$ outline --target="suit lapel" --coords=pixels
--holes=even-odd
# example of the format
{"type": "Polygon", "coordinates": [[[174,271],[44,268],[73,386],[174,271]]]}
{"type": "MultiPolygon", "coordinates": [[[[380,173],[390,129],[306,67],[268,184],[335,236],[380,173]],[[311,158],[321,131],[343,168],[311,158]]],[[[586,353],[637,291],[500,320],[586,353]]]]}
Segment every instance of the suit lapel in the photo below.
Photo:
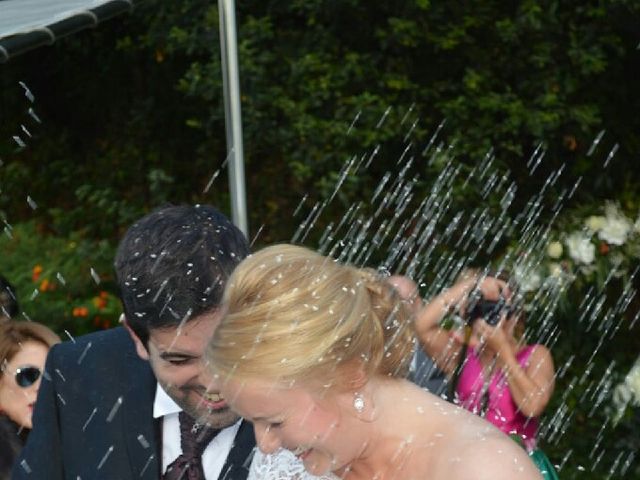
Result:
{"type": "Polygon", "coordinates": [[[160,475],[160,450],[158,440],[157,423],[153,417],[153,407],[157,383],[148,363],[142,360],[133,352],[129,352],[125,361],[125,371],[121,373],[126,382],[127,394],[123,401],[122,429],[124,434],[131,471],[131,478],[145,480],[157,480],[160,475]]]}
{"type": "MultiPolygon", "coordinates": [[[[121,388],[125,393],[122,404],[121,427],[125,441],[130,467],[130,474],[127,478],[134,480],[156,480],[160,479],[161,451],[161,434],[159,428],[161,422],[153,420],[153,407],[157,382],[148,363],[140,359],[132,346],[124,352],[121,363],[122,369],[119,376],[122,380],[121,388]]],[[[252,460],[255,443],[254,431],[251,423],[243,420],[237,433],[218,480],[246,480],[252,460]]]]}
{"type": "Polygon", "coordinates": [[[220,480],[246,480],[252,460],[255,443],[254,429],[251,423],[243,420],[234,440],[234,443],[228,455],[220,476],[220,480]]]}

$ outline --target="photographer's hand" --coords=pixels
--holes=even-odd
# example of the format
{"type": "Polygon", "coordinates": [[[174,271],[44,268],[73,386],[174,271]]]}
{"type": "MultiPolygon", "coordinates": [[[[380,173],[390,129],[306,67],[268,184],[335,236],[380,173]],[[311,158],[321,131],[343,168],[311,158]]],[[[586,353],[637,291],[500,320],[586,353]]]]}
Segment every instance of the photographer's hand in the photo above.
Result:
{"type": "MultiPolygon", "coordinates": [[[[415,318],[416,334],[424,350],[434,361],[440,369],[449,375],[452,375],[456,367],[461,345],[452,334],[452,329],[442,328],[441,323],[445,316],[455,311],[461,311],[468,295],[478,282],[476,276],[471,273],[460,280],[450,287],[428,301],[417,311],[415,318]]],[[[464,334],[461,330],[460,337],[464,338],[464,334]]],[[[462,327],[454,327],[454,329],[462,329],[462,327]]]]}
{"type": "Polygon", "coordinates": [[[487,300],[496,301],[503,299],[508,301],[511,297],[511,291],[508,283],[503,280],[494,277],[486,276],[477,280],[477,288],[480,292],[483,298],[487,300]]]}

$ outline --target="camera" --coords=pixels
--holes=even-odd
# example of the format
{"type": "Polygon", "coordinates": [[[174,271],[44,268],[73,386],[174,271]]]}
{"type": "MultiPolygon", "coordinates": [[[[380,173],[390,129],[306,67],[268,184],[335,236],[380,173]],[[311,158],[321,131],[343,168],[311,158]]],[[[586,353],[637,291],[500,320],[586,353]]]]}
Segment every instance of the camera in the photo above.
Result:
{"type": "Polygon", "coordinates": [[[502,297],[496,301],[485,299],[481,294],[470,294],[466,310],[465,321],[468,325],[472,325],[475,320],[482,318],[489,325],[496,326],[499,322],[504,312],[508,318],[511,314],[512,310],[511,306],[507,304],[506,300],[502,297]]]}

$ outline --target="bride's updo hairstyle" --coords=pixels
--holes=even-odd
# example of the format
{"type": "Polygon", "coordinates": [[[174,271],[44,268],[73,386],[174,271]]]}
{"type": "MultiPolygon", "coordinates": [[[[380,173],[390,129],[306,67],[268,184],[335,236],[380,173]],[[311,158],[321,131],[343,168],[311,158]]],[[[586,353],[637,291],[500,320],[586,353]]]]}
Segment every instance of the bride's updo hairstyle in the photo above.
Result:
{"type": "Polygon", "coordinates": [[[222,379],[267,379],[290,383],[319,381],[321,386],[349,389],[354,387],[351,373],[357,371],[369,376],[406,377],[414,346],[413,321],[409,310],[391,285],[373,271],[351,267],[302,247],[282,244],[265,248],[242,261],[236,268],[227,283],[223,300],[224,315],[208,347],[208,358],[212,371],[222,379]]]}

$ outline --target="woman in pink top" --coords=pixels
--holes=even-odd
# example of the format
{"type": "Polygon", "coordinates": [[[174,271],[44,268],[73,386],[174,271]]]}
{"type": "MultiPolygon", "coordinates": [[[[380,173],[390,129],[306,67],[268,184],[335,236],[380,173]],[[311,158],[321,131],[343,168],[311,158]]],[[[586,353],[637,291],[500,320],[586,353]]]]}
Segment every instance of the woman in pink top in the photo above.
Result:
{"type": "Polygon", "coordinates": [[[464,325],[451,329],[442,328],[441,322],[447,314],[455,312],[462,317],[468,317],[470,293],[475,289],[479,292],[484,300],[495,301],[503,300],[510,306],[512,294],[508,284],[502,280],[491,277],[481,277],[472,273],[466,275],[454,285],[424,305],[417,296],[415,283],[405,277],[391,277],[391,281],[404,298],[412,300],[416,313],[416,330],[423,347],[456,386],[456,401],[469,410],[483,416],[506,434],[518,434],[528,451],[534,450],[539,418],[553,394],[555,372],[552,356],[544,345],[526,345],[524,341],[524,320],[521,313],[505,308],[496,319],[497,325],[491,325],[482,318],[469,318],[464,325]]]}
{"type": "MultiPolygon", "coordinates": [[[[500,370],[495,372],[487,383],[484,374],[484,367],[481,360],[481,354],[474,349],[467,351],[466,361],[459,376],[456,388],[457,399],[464,408],[482,416],[507,434],[516,434],[522,439],[526,449],[531,452],[536,446],[536,435],[539,423],[537,417],[527,417],[519,409],[510,392],[507,376],[500,370]]],[[[530,345],[519,350],[515,356],[522,369],[526,371],[530,357],[536,347],[544,347],[536,345],[530,345]]]]}

